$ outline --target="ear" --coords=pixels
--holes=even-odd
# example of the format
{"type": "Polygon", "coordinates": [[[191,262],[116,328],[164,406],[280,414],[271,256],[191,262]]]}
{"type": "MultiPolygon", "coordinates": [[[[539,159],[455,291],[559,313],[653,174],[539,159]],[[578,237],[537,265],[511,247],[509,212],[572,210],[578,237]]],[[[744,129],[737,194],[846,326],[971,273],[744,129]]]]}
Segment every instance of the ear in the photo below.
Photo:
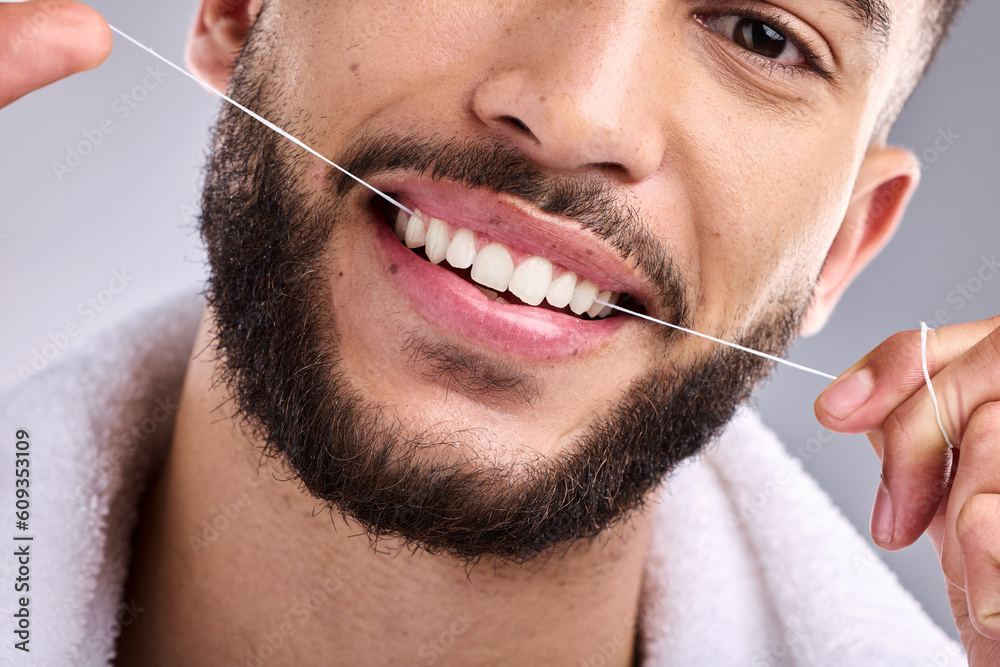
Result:
{"type": "Polygon", "coordinates": [[[220,91],[225,91],[236,58],[244,44],[249,31],[260,12],[264,0],[201,0],[194,24],[187,45],[186,60],[190,69],[194,74],[220,91]]]}
{"type": "Polygon", "coordinates": [[[870,149],[861,166],[844,220],[832,244],[821,272],[812,303],[803,321],[801,335],[811,335],[823,327],[843,293],[858,274],[883,248],[895,231],[920,180],[920,166],[912,152],[896,147],[876,146],[870,149]]]}

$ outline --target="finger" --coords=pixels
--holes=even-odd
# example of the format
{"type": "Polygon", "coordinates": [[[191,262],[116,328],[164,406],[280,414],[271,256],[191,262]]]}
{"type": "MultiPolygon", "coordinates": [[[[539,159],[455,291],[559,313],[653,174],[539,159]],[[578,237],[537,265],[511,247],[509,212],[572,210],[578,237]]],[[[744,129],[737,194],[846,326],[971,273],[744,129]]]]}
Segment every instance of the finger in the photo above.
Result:
{"type": "MultiPolygon", "coordinates": [[[[964,591],[950,583],[945,581],[947,596],[960,638],[962,644],[967,650],[968,663],[969,667],[992,666],[1000,664],[1000,643],[986,638],[978,632],[972,623],[969,611],[969,601],[964,591]]],[[[951,664],[946,661],[935,664],[951,664]]]]}
{"type": "Polygon", "coordinates": [[[960,545],[965,577],[964,582],[970,621],[979,633],[993,640],[1000,640],[1000,533],[996,530],[1000,523],[1000,494],[981,494],[970,497],[960,512],[957,527],[958,541],[960,545]]]}
{"type": "MultiPolygon", "coordinates": [[[[929,389],[925,386],[891,413],[881,427],[883,473],[886,489],[880,489],[883,504],[877,519],[873,515],[873,525],[882,529],[872,537],[883,548],[894,550],[908,546],[925,531],[945,493],[951,468],[951,451],[942,432],[929,389]]],[[[984,406],[1000,399],[1000,329],[996,329],[934,376],[932,381],[940,410],[942,425],[955,447],[964,449],[965,432],[970,419],[984,406]]],[[[965,457],[966,466],[977,466],[977,457],[965,457]]]]}
{"type": "MultiPolygon", "coordinates": [[[[874,429],[868,436],[883,461],[882,481],[876,494],[871,526],[873,539],[884,549],[895,550],[910,545],[927,528],[946,492],[951,468],[951,453],[937,424],[937,417],[922,373],[918,332],[908,332],[891,338],[861,362],[863,369],[854,375],[869,372],[873,386],[869,400],[854,414],[836,424],[822,418],[833,430],[846,430],[844,423],[874,429]]],[[[946,328],[930,334],[928,347],[929,367],[943,368],[934,377],[933,382],[942,402],[947,402],[946,430],[960,440],[967,417],[979,404],[990,400],[1000,382],[1000,330],[993,328],[1000,318],[946,328]]],[[[817,407],[818,417],[826,401],[822,395],[817,407]]]]}
{"type": "Polygon", "coordinates": [[[1000,514],[992,525],[986,525],[984,509],[988,509],[983,499],[972,503],[974,498],[988,499],[1000,493],[1000,401],[986,404],[977,409],[969,421],[948,501],[947,517],[944,523],[944,537],[940,552],[942,568],[946,578],[957,586],[964,588],[970,574],[965,569],[968,559],[966,545],[981,543],[981,537],[974,532],[981,527],[986,527],[1000,538],[1000,514]]]}
{"type": "MultiPolygon", "coordinates": [[[[847,370],[822,393],[815,403],[816,417],[825,427],[835,432],[846,433],[864,433],[877,429],[893,411],[925,385],[921,360],[920,330],[897,333],[885,341],[847,370]]],[[[932,377],[1000,326],[1000,317],[945,327],[930,332],[928,342],[928,368],[932,377]]]]}
{"type": "Polygon", "coordinates": [[[954,449],[949,476],[949,482],[943,498],[939,504],[933,518],[925,532],[931,543],[940,562],[944,563],[943,550],[949,524],[948,519],[948,510],[950,506],[951,492],[954,482],[956,469],[961,465],[961,452],[954,449]]]}
{"type": "Polygon", "coordinates": [[[113,41],[109,27],[97,12],[82,4],[65,0],[45,0],[38,2],[0,3],[0,108],[36,89],[72,74],[95,67],[105,60],[111,50],[113,41]]]}

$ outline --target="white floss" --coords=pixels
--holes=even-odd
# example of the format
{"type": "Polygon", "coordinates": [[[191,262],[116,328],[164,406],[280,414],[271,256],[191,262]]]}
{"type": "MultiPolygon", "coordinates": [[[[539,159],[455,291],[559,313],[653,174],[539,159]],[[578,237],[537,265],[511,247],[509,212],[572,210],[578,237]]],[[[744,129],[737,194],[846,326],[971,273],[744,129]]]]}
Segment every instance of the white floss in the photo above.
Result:
{"type": "Polygon", "coordinates": [[[610,303],[599,300],[594,302],[634,316],[643,319],[699,337],[751,354],[803,371],[832,380],[836,380],[836,376],[762,352],[728,341],[695,331],[643,314],[637,313],[610,303]]]}
{"type": "MultiPolygon", "coordinates": [[[[113,26],[108,25],[113,31],[213,93],[220,98],[308,152],[315,156],[410,215],[414,215],[414,212],[383,192],[338,165],[287,132],[234,100],[150,48],[113,26]]],[[[836,380],[835,376],[765,353],[688,329],[599,300],[595,302],[628,314],[696,336],[803,371],[832,380],[836,380]]]]}
{"type": "Polygon", "coordinates": [[[287,132],[229,97],[174,63],[115,27],[109,24],[110,29],[157,58],[172,68],[198,83],[222,99],[310,153],[383,198],[413,216],[414,212],[401,204],[394,199],[338,165],[287,132]]]}
{"type": "Polygon", "coordinates": [[[927,333],[931,330],[925,322],[921,322],[921,355],[922,369],[925,381],[935,411],[938,426],[946,442],[949,447],[954,447],[947,432],[944,427],[939,405],[931,380],[928,367],[927,352],[927,333]]]}

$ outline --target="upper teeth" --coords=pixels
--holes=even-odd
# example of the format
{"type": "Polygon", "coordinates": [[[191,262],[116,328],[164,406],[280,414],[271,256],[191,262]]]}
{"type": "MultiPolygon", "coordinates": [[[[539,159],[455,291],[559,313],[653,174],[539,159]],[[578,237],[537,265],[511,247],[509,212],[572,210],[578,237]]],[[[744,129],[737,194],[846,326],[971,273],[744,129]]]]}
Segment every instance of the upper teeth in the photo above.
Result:
{"type": "MultiPolygon", "coordinates": [[[[396,237],[411,249],[423,247],[429,260],[436,264],[445,261],[456,269],[471,269],[472,280],[499,293],[509,291],[525,304],[538,305],[544,300],[556,308],[568,307],[577,315],[587,314],[592,317],[606,317],[613,312],[611,308],[594,302],[598,300],[615,304],[620,294],[600,290],[592,281],[577,278],[576,273],[556,268],[549,259],[538,256],[530,256],[515,267],[512,252],[502,244],[492,241],[477,252],[474,232],[461,228],[449,236],[448,223],[432,217],[426,225],[420,211],[411,216],[400,209],[394,227],[396,237]]],[[[498,296],[494,300],[508,303],[498,296]]]]}

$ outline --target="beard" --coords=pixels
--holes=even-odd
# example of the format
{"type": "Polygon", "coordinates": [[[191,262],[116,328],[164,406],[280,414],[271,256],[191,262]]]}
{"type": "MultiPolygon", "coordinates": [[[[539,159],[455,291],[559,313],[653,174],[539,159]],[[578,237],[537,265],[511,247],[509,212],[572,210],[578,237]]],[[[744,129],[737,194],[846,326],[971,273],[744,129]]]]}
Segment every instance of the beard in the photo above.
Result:
{"type": "MultiPolygon", "coordinates": [[[[336,279],[323,265],[323,258],[336,255],[336,231],[365,213],[356,203],[360,186],[333,173],[322,197],[304,192],[305,153],[243,113],[227,106],[221,113],[206,176],[201,221],[211,267],[207,296],[214,318],[220,380],[232,398],[238,420],[267,456],[278,460],[322,505],[361,525],[373,542],[389,537],[404,546],[471,562],[485,556],[517,564],[601,535],[636,511],[680,463],[704,450],[771,369],[769,361],[721,346],[682,367],[666,362],[669,350],[686,339],[662,327],[653,331],[664,361],[634,379],[559,454],[503,464],[477,455],[467,434],[405,429],[389,409],[359,390],[345,371],[328,284],[336,279]]],[[[686,323],[685,292],[666,251],[610,184],[595,177],[556,177],[545,173],[512,147],[491,143],[442,141],[427,137],[368,136],[349,145],[337,161],[359,177],[399,169],[519,196],[546,211],[570,216],[642,269],[656,295],[656,304],[679,324],[686,323]]],[[[300,115],[281,108],[279,91],[252,34],[234,71],[229,94],[281,127],[300,115]]],[[[739,340],[740,344],[773,354],[785,352],[810,298],[800,289],[739,340]]],[[[458,346],[448,346],[448,354],[417,339],[400,343],[423,349],[442,372],[458,372],[483,360],[458,346]]],[[[492,370],[478,374],[475,390],[484,394],[519,391],[528,384],[502,363],[486,364],[492,370]]],[[[434,414],[410,415],[435,424],[434,414]]]]}

